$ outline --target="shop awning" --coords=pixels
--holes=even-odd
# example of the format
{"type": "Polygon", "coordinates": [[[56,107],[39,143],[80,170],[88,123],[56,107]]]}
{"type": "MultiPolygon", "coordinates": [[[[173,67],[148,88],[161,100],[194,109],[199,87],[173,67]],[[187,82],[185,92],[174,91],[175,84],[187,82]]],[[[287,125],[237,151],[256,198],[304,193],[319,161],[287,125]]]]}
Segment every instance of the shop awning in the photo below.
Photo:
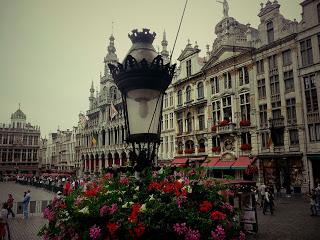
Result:
{"type": "Polygon", "coordinates": [[[173,166],[178,166],[176,167],[183,166],[187,163],[188,159],[189,158],[177,158],[175,159],[171,162],[172,167],[173,166]]]}
{"type": "Polygon", "coordinates": [[[205,157],[200,157],[196,158],[189,158],[189,162],[200,162],[205,160],[205,157]]]}
{"type": "Polygon", "coordinates": [[[219,161],[219,157],[211,157],[210,159],[210,157],[200,166],[207,168],[213,168],[215,164],[219,161]]]}
{"type": "Polygon", "coordinates": [[[255,159],[250,158],[247,156],[240,156],[231,167],[231,169],[242,170],[246,169],[249,165],[251,165],[254,160],[255,159]]]}
{"type": "Polygon", "coordinates": [[[231,169],[231,166],[236,162],[234,161],[219,161],[214,165],[213,169],[220,169],[222,170],[231,169]]]}

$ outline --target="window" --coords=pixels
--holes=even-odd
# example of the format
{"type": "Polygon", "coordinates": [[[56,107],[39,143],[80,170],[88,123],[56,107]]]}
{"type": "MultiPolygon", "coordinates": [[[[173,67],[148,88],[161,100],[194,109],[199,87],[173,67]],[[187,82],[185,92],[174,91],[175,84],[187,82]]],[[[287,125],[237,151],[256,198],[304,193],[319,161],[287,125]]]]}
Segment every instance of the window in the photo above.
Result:
{"type": "Polygon", "coordinates": [[[308,125],[309,133],[309,138],[311,142],[320,141],[320,123],[315,123],[317,124],[310,124],[308,125]]]}
{"type": "Polygon", "coordinates": [[[214,125],[218,123],[221,119],[221,104],[220,100],[213,102],[212,105],[212,111],[213,123],[214,125]]]}
{"type": "Polygon", "coordinates": [[[37,161],[37,150],[34,150],[33,153],[33,161],[37,161]]]}
{"type": "Polygon", "coordinates": [[[291,71],[284,72],[284,76],[285,90],[286,93],[293,92],[295,91],[294,86],[293,70],[289,70],[291,71]]]}
{"type": "Polygon", "coordinates": [[[216,94],[219,93],[219,84],[218,77],[215,77],[211,78],[211,90],[212,94],[216,94]]]}
{"type": "Polygon", "coordinates": [[[243,67],[239,69],[239,84],[240,86],[244,84],[248,84],[249,82],[249,76],[247,67],[243,67]]]}
{"type": "Polygon", "coordinates": [[[31,161],[32,157],[32,150],[30,149],[28,149],[27,154],[27,160],[30,161],[31,161]]]}
{"type": "Polygon", "coordinates": [[[272,112],[272,117],[273,119],[277,119],[282,118],[281,111],[281,109],[279,108],[277,109],[273,109],[272,112]]]}
{"type": "Polygon", "coordinates": [[[273,55],[268,58],[269,62],[269,70],[272,70],[277,68],[277,56],[275,55],[273,55]]]}
{"type": "Polygon", "coordinates": [[[190,102],[191,100],[191,86],[187,86],[186,91],[186,102],[190,102]]]}
{"type": "Polygon", "coordinates": [[[174,119],[173,121],[173,113],[170,113],[170,129],[173,129],[174,128],[173,123],[174,119]]]}
{"type": "Polygon", "coordinates": [[[177,114],[178,131],[179,134],[182,134],[183,130],[183,116],[182,112],[181,112],[177,114]]]}
{"type": "Polygon", "coordinates": [[[246,94],[241,94],[240,97],[240,102],[241,116],[241,120],[246,120],[250,121],[250,94],[248,93],[244,93],[246,94]]]}
{"type": "Polygon", "coordinates": [[[267,132],[262,132],[260,136],[261,138],[261,145],[262,149],[264,149],[269,148],[270,144],[269,145],[270,140],[269,133],[267,132]]]}
{"type": "Polygon", "coordinates": [[[172,153],[174,150],[174,138],[172,134],[170,137],[170,152],[172,153]]]}
{"type": "Polygon", "coordinates": [[[319,112],[317,111],[319,110],[318,103],[317,90],[315,84],[315,75],[313,74],[302,78],[304,79],[305,93],[306,101],[307,113],[319,112]]]}
{"type": "Polygon", "coordinates": [[[190,133],[192,132],[192,116],[190,112],[188,112],[187,115],[186,123],[187,127],[187,132],[190,133]]]}
{"type": "Polygon", "coordinates": [[[286,66],[292,64],[291,52],[290,48],[289,50],[287,50],[282,53],[283,61],[283,66],[286,66]]]}
{"type": "Polygon", "coordinates": [[[199,82],[201,83],[198,83],[197,89],[198,93],[198,99],[200,99],[204,98],[204,87],[203,82],[199,82]]]}
{"type": "Polygon", "coordinates": [[[268,22],[267,25],[267,37],[268,43],[270,43],[274,41],[274,33],[273,22],[268,22]]]}
{"type": "MultiPolygon", "coordinates": [[[[13,159],[13,151],[14,150],[10,149],[8,151],[8,161],[10,161],[10,163],[13,159]]],[[[31,151],[31,150],[30,149],[30,151],[31,151]]]]}
{"type": "Polygon", "coordinates": [[[36,136],[34,136],[34,145],[38,145],[38,137],[36,136]]]}
{"type": "Polygon", "coordinates": [[[296,102],[295,98],[291,98],[286,100],[287,110],[287,118],[288,124],[295,124],[297,123],[296,110],[296,102]]]}
{"type": "Polygon", "coordinates": [[[166,93],[164,96],[164,108],[167,108],[168,106],[168,97],[166,93]]]}
{"type": "Polygon", "coordinates": [[[198,118],[199,130],[204,130],[205,128],[205,118],[204,111],[204,107],[200,107],[201,108],[198,108],[197,112],[198,114],[198,118]]]}
{"type": "Polygon", "coordinates": [[[251,134],[248,132],[245,132],[241,133],[241,142],[242,144],[246,144],[251,145],[251,134]]]}
{"type": "Polygon", "coordinates": [[[3,149],[2,152],[2,162],[6,162],[7,158],[7,149],[3,149]]]}
{"type": "Polygon", "coordinates": [[[168,114],[165,114],[165,125],[164,129],[167,130],[169,125],[168,124],[168,114]]]}
{"type": "Polygon", "coordinates": [[[109,95],[111,100],[116,100],[117,98],[117,90],[115,86],[113,86],[110,88],[110,92],[109,95]]]}
{"type": "Polygon", "coordinates": [[[280,93],[279,80],[279,76],[277,75],[272,75],[274,76],[270,76],[270,83],[271,95],[276,95],[280,93]]]}
{"type": "Polygon", "coordinates": [[[191,76],[191,59],[190,59],[186,61],[186,69],[187,77],[191,76]]]}
{"type": "Polygon", "coordinates": [[[224,114],[223,119],[225,120],[232,121],[232,109],[231,100],[231,96],[226,97],[222,98],[223,108],[223,116],[224,114]]]}
{"type": "Polygon", "coordinates": [[[311,39],[310,38],[300,42],[300,47],[302,63],[302,66],[305,66],[313,64],[313,60],[312,45],[311,39]]]}
{"type": "Polygon", "coordinates": [[[182,105],[182,90],[179,90],[177,94],[178,102],[178,106],[182,105]]]}
{"type": "Polygon", "coordinates": [[[170,102],[169,100],[170,103],[170,106],[173,106],[173,92],[170,92],[169,95],[170,102]]]}
{"type": "Polygon", "coordinates": [[[223,75],[224,79],[224,87],[225,89],[229,89],[232,88],[231,75],[229,72],[228,73],[224,73],[223,75]]]}
{"type": "Polygon", "coordinates": [[[213,138],[212,136],[212,147],[220,147],[220,138],[218,136],[214,136],[213,138]]]}
{"type": "MultiPolygon", "coordinates": [[[[8,140],[9,144],[13,144],[13,140],[14,136],[12,135],[8,135],[8,140]]],[[[32,142],[32,137],[30,137],[31,139],[32,142]]]]}
{"type": "Polygon", "coordinates": [[[165,136],[164,149],[164,153],[168,153],[168,149],[169,151],[168,146],[168,136],[165,136]]]}
{"type": "Polygon", "coordinates": [[[256,62],[257,74],[263,74],[264,72],[264,63],[263,59],[261,60],[256,62]]]}
{"type": "Polygon", "coordinates": [[[292,129],[290,130],[289,131],[290,145],[298,145],[299,143],[299,136],[298,129],[292,129]]]}
{"type": "Polygon", "coordinates": [[[266,92],[265,79],[261,79],[257,81],[258,89],[258,98],[259,100],[267,98],[266,97],[266,92]]]}
{"type": "Polygon", "coordinates": [[[267,104],[262,104],[264,105],[259,105],[259,109],[260,121],[260,127],[262,128],[267,127],[268,123],[267,114],[267,104]]]}

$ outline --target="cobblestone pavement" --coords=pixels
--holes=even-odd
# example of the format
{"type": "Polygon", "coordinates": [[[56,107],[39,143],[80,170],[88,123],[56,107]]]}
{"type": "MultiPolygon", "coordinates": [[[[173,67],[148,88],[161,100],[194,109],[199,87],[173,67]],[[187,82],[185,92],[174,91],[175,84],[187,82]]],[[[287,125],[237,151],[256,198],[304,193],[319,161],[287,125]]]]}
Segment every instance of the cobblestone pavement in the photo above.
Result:
{"type": "Polygon", "coordinates": [[[293,197],[289,198],[283,197],[285,198],[279,198],[275,200],[275,208],[274,215],[271,215],[269,211],[266,215],[262,215],[262,210],[258,209],[258,226],[259,228],[257,236],[252,238],[259,240],[320,240],[320,216],[310,216],[310,208],[309,201],[303,197],[293,197]]]}

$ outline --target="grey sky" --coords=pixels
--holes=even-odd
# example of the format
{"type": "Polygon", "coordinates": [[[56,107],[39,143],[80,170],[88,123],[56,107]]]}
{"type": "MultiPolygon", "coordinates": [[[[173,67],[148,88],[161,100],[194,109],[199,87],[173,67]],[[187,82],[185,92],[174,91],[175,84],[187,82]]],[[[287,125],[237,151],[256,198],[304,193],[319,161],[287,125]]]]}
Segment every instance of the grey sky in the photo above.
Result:
{"type": "MultiPolygon", "coordinates": [[[[9,123],[11,113],[17,109],[20,101],[21,108],[27,115],[27,120],[32,123],[41,127],[42,136],[47,136],[49,132],[57,131],[58,124],[61,129],[71,128],[77,123],[79,111],[87,111],[90,84],[93,79],[95,85],[99,85],[99,74],[103,69],[103,59],[106,54],[110,35],[112,31],[112,21],[115,21],[114,28],[115,44],[118,56],[121,61],[131,45],[127,35],[132,29],[146,27],[157,33],[154,47],[160,46],[163,30],[167,32],[168,47],[171,51],[185,0],[46,0],[0,0],[0,123],[9,123]]],[[[185,46],[189,37],[193,45],[196,40],[204,56],[206,43],[211,46],[215,37],[214,32],[214,26],[223,18],[222,5],[214,0],[189,0],[181,30],[173,57],[174,61],[185,46]]],[[[260,0],[229,0],[230,9],[229,14],[243,24],[250,23],[253,27],[257,27],[259,23],[258,13],[260,8],[260,0]]],[[[287,18],[300,20],[301,7],[298,0],[279,0],[282,14],[287,18]]]]}

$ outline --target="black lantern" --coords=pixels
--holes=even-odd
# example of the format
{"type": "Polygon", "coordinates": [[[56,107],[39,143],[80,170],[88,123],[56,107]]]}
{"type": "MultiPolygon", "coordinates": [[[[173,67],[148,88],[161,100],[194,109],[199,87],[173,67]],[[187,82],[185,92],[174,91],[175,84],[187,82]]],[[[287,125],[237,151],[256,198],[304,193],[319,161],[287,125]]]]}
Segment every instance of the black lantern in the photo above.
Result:
{"type": "Polygon", "coordinates": [[[132,143],[134,152],[138,149],[138,163],[152,160],[155,155],[155,147],[160,141],[160,121],[162,113],[162,101],[166,90],[170,84],[174,73],[175,65],[170,66],[170,63],[165,64],[162,56],[157,54],[152,44],[156,34],[150,32],[149,28],[142,31],[134,30],[128,35],[133,44],[124,60],[122,64],[118,62],[117,66],[110,64],[108,65],[110,69],[115,82],[122,95],[127,133],[127,142],[132,143]]]}

